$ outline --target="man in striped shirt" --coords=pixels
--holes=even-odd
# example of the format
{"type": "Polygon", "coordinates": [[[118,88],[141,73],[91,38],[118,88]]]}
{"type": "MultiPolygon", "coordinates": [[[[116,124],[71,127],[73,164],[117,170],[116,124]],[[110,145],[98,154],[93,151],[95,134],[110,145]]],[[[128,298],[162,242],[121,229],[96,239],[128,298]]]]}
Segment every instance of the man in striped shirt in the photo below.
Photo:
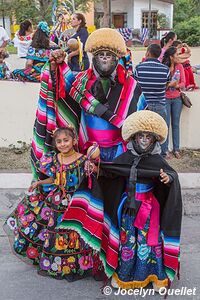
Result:
{"type": "Polygon", "coordinates": [[[166,121],[166,113],[167,115],[166,106],[166,97],[165,97],[167,82],[171,81],[170,80],[170,71],[168,66],[162,64],[158,59],[160,55],[161,51],[161,47],[156,44],[151,44],[147,49],[145,61],[140,64],[136,66],[134,76],[140,86],[147,105],[149,110],[156,112],[162,116],[166,121]]]}

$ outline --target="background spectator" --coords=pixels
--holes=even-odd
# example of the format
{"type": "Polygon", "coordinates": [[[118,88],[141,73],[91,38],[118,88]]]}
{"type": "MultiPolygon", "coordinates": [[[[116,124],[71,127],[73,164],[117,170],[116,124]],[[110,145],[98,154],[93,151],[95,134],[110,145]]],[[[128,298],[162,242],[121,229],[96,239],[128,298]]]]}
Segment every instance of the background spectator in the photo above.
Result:
{"type": "Polygon", "coordinates": [[[161,47],[162,49],[161,54],[159,58],[160,61],[162,62],[165,51],[170,47],[171,47],[174,41],[177,40],[177,36],[175,32],[171,31],[167,33],[161,40],[161,47]]]}
{"type": "Polygon", "coordinates": [[[39,82],[42,68],[47,61],[48,61],[50,54],[50,49],[58,46],[54,43],[52,41],[51,43],[49,38],[50,30],[46,22],[40,22],[37,27],[37,29],[34,34],[33,37],[31,45],[28,50],[27,56],[26,57],[27,59],[25,69],[17,69],[13,71],[14,77],[17,79],[24,81],[30,81],[39,82]]]}
{"type": "MultiPolygon", "coordinates": [[[[176,47],[171,47],[165,51],[163,60],[163,64],[167,65],[170,69],[171,77],[172,79],[168,86],[166,93],[167,115],[167,121],[168,129],[170,126],[170,120],[171,118],[172,131],[173,153],[178,160],[180,157],[180,147],[179,149],[180,143],[180,118],[182,107],[182,101],[180,95],[180,89],[185,88],[185,75],[183,65],[179,63],[179,59],[178,52],[176,47]]],[[[166,158],[171,159],[171,154],[168,148],[169,136],[168,132],[168,137],[166,141],[163,146],[166,154],[166,158]]]]}
{"type": "Polygon", "coordinates": [[[20,28],[18,32],[15,35],[14,40],[13,38],[14,45],[17,49],[18,57],[25,58],[27,54],[29,46],[30,46],[32,41],[33,29],[31,21],[27,20],[26,20],[20,24],[20,28]]]}
{"type": "Polygon", "coordinates": [[[6,58],[9,56],[5,49],[4,48],[0,48],[0,80],[8,79],[12,78],[10,65],[5,61],[5,57],[6,58]]]}
{"type": "Polygon", "coordinates": [[[9,37],[6,31],[3,27],[0,26],[0,48],[5,48],[7,46],[9,39],[9,37]]]}
{"type": "Polygon", "coordinates": [[[88,32],[86,26],[86,21],[84,15],[80,13],[76,13],[72,15],[71,27],[72,26],[76,31],[76,33],[70,37],[73,38],[78,39],[79,37],[81,44],[82,42],[82,47],[83,49],[78,48],[80,49],[70,52],[68,56],[68,60],[70,64],[72,71],[77,71],[77,72],[88,69],[89,67],[89,59],[87,54],[84,50],[86,41],[88,37],[88,32]],[[80,51],[83,51],[82,56],[83,54],[82,62],[81,66],[80,64],[79,55],[81,55],[80,51]]]}
{"type": "MultiPolygon", "coordinates": [[[[148,109],[157,113],[163,117],[165,121],[167,117],[166,102],[166,89],[167,83],[170,79],[170,73],[169,68],[161,63],[158,59],[161,53],[161,47],[156,44],[151,44],[147,49],[145,61],[140,64],[136,66],[134,76],[141,88],[143,94],[141,97],[145,97],[146,102],[148,109]]],[[[164,157],[165,153],[162,147],[162,154],[164,157]]],[[[139,102],[145,99],[140,98],[139,102]]]]}

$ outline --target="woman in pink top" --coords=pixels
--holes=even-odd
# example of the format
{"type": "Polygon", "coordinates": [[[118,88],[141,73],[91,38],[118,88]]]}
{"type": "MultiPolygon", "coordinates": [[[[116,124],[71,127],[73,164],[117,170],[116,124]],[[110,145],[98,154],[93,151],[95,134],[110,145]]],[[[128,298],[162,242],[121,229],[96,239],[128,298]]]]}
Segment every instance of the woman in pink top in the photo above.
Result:
{"type": "Polygon", "coordinates": [[[164,55],[165,51],[170,47],[171,47],[173,43],[177,38],[177,36],[175,32],[171,31],[169,32],[161,39],[160,44],[161,42],[161,47],[162,49],[160,57],[158,58],[160,62],[162,62],[164,55]]]}
{"type": "MultiPolygon", "coordinates": [[[[180,89],[183,89],[185,86],[185,75],[183,65],[179,63],[179,59],[177,49],[176,47],[171,47],[166,50],[164,55],[162,63],[166,65],[170,68],[171,76],[171,81],[168,85],[166,92],[167,117],[167,124],[169,129],[170,125],[170,118],[171,120],[172,130],[173,152],[176,158],[178,159],[181,157],[180,154],[179,143],[180,145],[180,118],[182,107],[182,101],[180,95],[180,89]]],[[[164,147],[166,155],[166,158],[170,158],[171,156],[168,150],[168,137],[165,143],[164,147]]],[[[168,136],[169,138],[169,133],[168,136]]]]}

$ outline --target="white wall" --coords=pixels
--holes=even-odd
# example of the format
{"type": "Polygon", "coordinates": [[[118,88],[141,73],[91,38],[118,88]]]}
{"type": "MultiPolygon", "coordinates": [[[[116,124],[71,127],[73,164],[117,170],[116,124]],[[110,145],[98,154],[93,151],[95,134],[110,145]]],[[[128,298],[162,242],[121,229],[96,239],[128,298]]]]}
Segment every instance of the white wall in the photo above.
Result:
{"type": "MultiPolygon", "coordinates": [[[[40,85],[39,83],[25,83],[4,81],[0,81],[0,88],[1,92],[0,103],[1,110],[0,111],[0,147],[6,147],[10,144],[16,144],[20,140],[30,144],[32,136],[33,127],[37,105],[40,85]]],[[[188,109],[184,106],[181,116],[181,147],[193,148],[194,149],[200,148],[199,122],[200,102],[200,90],[196,90],[196,91],[188,93],[193,104],[192,108],[188,109]]],[[[196,76],[196,82],[200,87],[200,76],[196,76]]]]}
{"type": "MultiPolygon", "coordinates": [[[[147,0],[112,0],[111,3],[111,9],[112,13],[127,13],[127,19],[128,23],[127,27],[132,28],[141,28],[142,22],[142,11],[148,11],[149,9],[149,1],[147,0]]],[[[155,10],[165,14],[168,16],[171,23],[171,28],[172,26],[173,10],[173,6],[172,4],[159,1],[155,0],[152,0],[152,5],[151,9],[155,11],[155,10]]],[[[97,2],[96,4],[95,2],[95,10],[99,12],[103,12],[103,7],[101,2],[97,2]]]]}
{"type": "Polygon", "coordinates": [[[0,147],[6,147],[12,144],[16,145],[17,141],[23,141],[27,143],[31,143],[33,127],[37,105],[40,85],[39,83],[27,83],[7,81],[0,81],[0,132],[0,147]]]}
{"type": "MultiPolygon", "coordinates": [[[[141,28],[142,24],[142,11],[148,11],[149,9],[149,1],[143,0],[135,1],[137,0],[135,0],[134,7],[134,15],[135,15],[133,27],[136,28],[141,28]]],[[[173,5],[172,4],[159,1],[155,0],[152,0],[151,9],[153,11],[158,11],[159,13],[163,13],[167,16],[168,16],[171,22],[172,19],[172,15],[171,17],[172,9],[173,5]]]]}

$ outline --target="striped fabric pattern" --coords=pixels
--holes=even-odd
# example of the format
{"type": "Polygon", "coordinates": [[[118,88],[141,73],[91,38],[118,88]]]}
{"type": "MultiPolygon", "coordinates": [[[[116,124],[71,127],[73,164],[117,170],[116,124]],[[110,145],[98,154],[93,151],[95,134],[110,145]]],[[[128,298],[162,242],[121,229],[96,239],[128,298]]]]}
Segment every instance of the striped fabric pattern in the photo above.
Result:
{"type": "MultiPolygon", "coordinates": [[[[52,84],[52,80],[50,74],[50,65],[48,62],[44,67],[41,79],[41,85],[38,103],[36,114],[36,118],[33,130],[33,135],[31,151],[32,171],[34,178],[37,179],[38,175],[36,163],[41,157],[52,149],[52,132],[55,128],[60,127],[64,127],[70,124],[74,126],[78,133],[79,121],[79,116],[76,109],[74,109],[73,104],[73,99],[68,99],[60,98],[56,101],[54,97],[52,84]]],[[[68,66],[64,63],[60,66],[67,85],[66,90],[70,85],[70,81],[73,81],[73,76],[68,66]]]]}
{"type": "Polygon", "coordinates": [[[136,79],[141,87],[142,91],[147,102],[147,103],[152,102],[156,102],[161,104],[165,104],[166,102],[166,85],[167,83],[170,79],[170,72],[168,67],[160,63],[157,59],[151,58],[149,58],[140,64],[136,66],[134,74],[135,79],[136,79]]]}
{"type": "MultiPolygon", "coordinates": [[[[136,84],[135,80],[130,76],[126,76],[124,68],[122,65],[118,65],[117,71],[122,74],[118,74],[118,78],[121,78],[123,81],[123,86],[121,94],[119,98],[117,99],[115,109],[112,116],[108,121],[112,124],[119,128],[121,127],[123,123],[127,116],[129,107],[132,100],[133,95],[136,84]]],[[[97,107],[100,103],[87,89],[87,83],[90,79],[92,75],[92,69],[89,69],[83,72],[82,72],[77,75],[69,94],[76,101],[80,104],[80,105],[86,112],[94,114],[97,107]]]]}
{"type": "Polygon", "coordinates": [[[179,278],[180,255],[180,237],[171,237],[163,236],[164,254],[164,264],[166,273],[171,283],[174,280],[176,273],[179,278]]]}
{"type": "Polygon", "coordinates": [[[71,201],[69,209],[65,212],[61,223],[59,226],[60,229],[72,229],[78,232],[83,239],[90,247],[99,252],[99,256],[104,266],[105,273],[109,279],[112,276],[117,266],[118,262],[119,233],[115,225],[111,221],[108,215],[105,214],[104,210],[103,201],[95,197],[88,192],[83,190],[78,190],[74,195],[71,201]]]}

